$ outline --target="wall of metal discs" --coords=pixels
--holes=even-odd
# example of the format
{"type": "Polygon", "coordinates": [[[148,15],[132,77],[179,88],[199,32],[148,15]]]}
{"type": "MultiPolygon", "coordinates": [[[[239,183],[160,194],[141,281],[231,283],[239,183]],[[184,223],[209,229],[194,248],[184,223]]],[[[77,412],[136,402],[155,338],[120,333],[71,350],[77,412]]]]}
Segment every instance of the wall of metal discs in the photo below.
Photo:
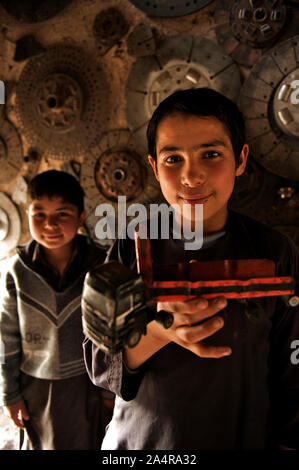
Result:
{"type": "Polygon", "coordinates": [[[0,80],[5,84],[5,103],[0,105],[0,260],[12,253],[17,245],[30,240],[26,216],[26,192],[28,183],[35,174],[53,168],[70,172],[82,183],[86,196],[87,218],[84,231],[105,249],[111,245],[112,239],[97,240],[95,227],[100,218],[94,210],[99,204],[108,203],[118,210],[118,196],[126,196],[128,203],[142,202],[146,204],[163,200],[158,185],[147,162],[145,133],[148,120],[159,102],[175,90],[205,86],[218,90],[238,103],[245,117],[251,153],[246,173],[238,179],[231,203],[232,208],[269,224],[288,234],[299,246],[299,2],[282,0],[59,0],[53,2],[47,0],[0,0],[0,80]]]}

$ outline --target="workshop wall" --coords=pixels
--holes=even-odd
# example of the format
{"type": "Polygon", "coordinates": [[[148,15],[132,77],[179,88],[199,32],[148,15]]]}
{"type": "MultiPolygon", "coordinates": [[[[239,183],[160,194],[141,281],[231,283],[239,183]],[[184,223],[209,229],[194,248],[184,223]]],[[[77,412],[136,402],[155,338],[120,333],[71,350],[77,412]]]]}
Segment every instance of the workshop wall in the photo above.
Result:
{"type": "Polygon", "coordinates": [[[85,231],[106,249],[112,240],[97,241],[94,231],[96,222],[95,207],[101,203],[111,203],[117,211],[117,196],[126,196],[128,203],[162,201],[162,196],[146,158],[145,129],[151,114],[161,100],[175,90],[194,87],[207,86],[222,92],[239,104],[245,116],[251,153],[246,173],[238,179],[231,206],[237,210],[276,227],[290,235],[299,246],[299,95],[294,84],[299,78],[299,2],[278,0],[185,0],[47,0],[0,0],[0,79],[5,88],[5,104],[0,104],[0,259],[12,253],[17,245],[30,240],[26,216],[26,190],[28,182],[36,173],[53,168],[71,172],[79,179],[85,191],[87,213],[85,231]]]}

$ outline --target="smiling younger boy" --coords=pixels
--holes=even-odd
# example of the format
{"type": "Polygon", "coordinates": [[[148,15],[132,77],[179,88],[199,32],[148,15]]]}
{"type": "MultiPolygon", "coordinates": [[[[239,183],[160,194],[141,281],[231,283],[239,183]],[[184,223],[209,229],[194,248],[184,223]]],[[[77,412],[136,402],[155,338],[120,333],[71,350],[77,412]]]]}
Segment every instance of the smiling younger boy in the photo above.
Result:
{"type": "Polygon", "coordinates": [[[49,450],[96,449],[100,447],[102,430],[102,399],[100,391],[91,382],[86,372],[82,350],[81,295],[85,273],[95,263],[102,262],[104,255],[103,251],[88,242],[87,237],[77,234],[85,219],[83,190],[77,180],[68,173],[52,170],[36,175],[29,185],[29,199],[28,216],[30,232],[33,240],[23,247],[19,247],[15,256],[8,261],[7,272],[3,274],[0,332],[5,354],[1,361],[1,401],[15,425],[27,431],[25,447],[35,450],[49,450]]]}
{"type": "MultiPolygon", "coordinates": [[[[299,440],[299,373],[290,361],[290,345],[299,335],[299,308],[290,309],[278,298],[263,298],[247,305],[236,300],[228,301],[224,298],[210,300],[199,298],[185,302],[158,302],[157,309],[171,312],[174,317],[173,326],[166,330],[155,321],[148,324],[147,333],[136,346],[110,358],[89,340],[85,340],[85,358],[90,376],[95,384],[113,391],[117,396],[114,414],[103,442],[103,449],[165,449],[172,450],[263,449],[280,447],[295,448],[299,440]],[[251,312],[251,306],[263,312],[257,322],[251,312]]],[[[228,202],[234,188],[235,178],[244,172],[249,150],[246,143],[243,118],[235,104],[222,95],[210,89],[203,88],[176,92],[164,100],[155,111],[148,125],[147,133],[150,163],[166,200],[170,205],[176,204],[182,209],[174,215],[181,219],[184,204],[191,204],[191,226],[195,228],[195,204],[203,204],[203,224],[204,242],[201,250],[185,250],[183,240],[167,239],[151,240],[153,261],[159,264],[172,264],[195,260],[270,258],[277,266],[277,275],[292,275],[299,283],[299,254],[293,243],[281,234],[264,225],[228,210],[228,202]]],[[[126,239],[116,241],[108,257],[136,269],[134,241],[126,239]]]]}

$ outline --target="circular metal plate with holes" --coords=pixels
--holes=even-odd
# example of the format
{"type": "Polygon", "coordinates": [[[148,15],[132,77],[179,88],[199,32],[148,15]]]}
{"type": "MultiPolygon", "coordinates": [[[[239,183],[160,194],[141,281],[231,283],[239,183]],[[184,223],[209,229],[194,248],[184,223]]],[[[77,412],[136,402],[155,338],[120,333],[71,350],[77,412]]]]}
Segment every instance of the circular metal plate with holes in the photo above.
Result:
{"type": "Polygon", "coordinates": [[[203,8],[209,4],[213,0],[130,0],[132,4],[143,11],[149,15],[153,16],[164,17],[175,17],[187,15],[195,12],[203,8]]]}
{"type": "Polygon", "coordinates": [[[21,22],[33,23],[47,20],[53,17],[66,7],[73,0],[57,0],[50,2],[47,0],[26,0],[25,2],[21,2],[18,0],[0,0],[0,4],[4,7],[6,11],[17,19],[21,22]]]}
{"type": "Polygon", "coordinates": [[[253,157],[270,172],[292,180],[299,181],[299,167],[298,114],[298,106],[297,102],[298,90],[291,88],[292,79],[298,76],[298,66],[297,59],[299,52],[299,35],[282,43],[268,51],[256,64],[241,88],[239,99],[239,105],[244,115],[246,122],[247,136],[253,157]]]}
{"type": "Polygon", "coordinates": [[[23,156],[21,140],[17,131],[11,123],[5,119],[0,120],[0,164],[1,168],[0,177],[0,183],[6,183],[10,181],[16,177],[20,170],[22,166],[23,162],[23,156]]]}
{"type": "Polygon", "coordinates": [[[154,110],[162,100],[173,92],[182,89],[204,87],[209,87],[221,92],[232,99],[236,99],[241,85],[239,70],[230,57],[222,53],[216,44],[206,38],[187,35],[178,35],[167,38],[157,46],[155,55],[140,57],[133,65],[126,86],[126,112],[129,125],[133,131],[136,139],[146,148],[145,132],[147,124],[154,110]]]}
{"type": "MultiPolygon", "coordinates": [[[[88,159],[84,161],[81,167],[80,178],[80,182],[84,190],[87,199],[86,203],[88,208],[87,212],[86,223],[91,237],[95,238],[95,226],[100,217],[95,217],[95,208],[100,204],[109,204],[114,208],[116,215],[118,208],[118,196],[125,196],[127,204],[138,203],[146,205],[151,202],[156,202],[160,196],[160,189],[145,155],[139,147],[138,144],[127,129],[120,129],[103,134],[99,141],[91,146],[88,152],[88,159]]],[[[98,243],[108,244],[112,240],[104,241],[96,239],[98,243]]]]}
{"type": "Polygon", "coordinates": [[[6,257],[9,253],[12,250],[16,247],[19,241],[21,234],[21,220],[17,208],[13,203],[10,198],[1,192],[0,195],[0,259],[6,257]]]}
{"type": "Polygon", "coordinates": [[[109,49],[119,42],[124,35],[128,32],[129,26],[126,20],[122,14],[118,9],[114,8],[109,8],[100,12],[95,18],[93,25],[93,33],[95,37],[98,49],[101,54],[105,54],[109,49]]]}
{"type": "Polygon", "coordinates": [[[222,46],[226,53],[230,54],[234,61],[246,66],[252,66],[261,56],[265,50],[270,47],[283,35],[289,37],[296,34],[298,17],[295,12],[288,6],[284,0],[277,0],[273,1],[263,0],[242,0],[233,2],[229,0],[220,0],[216,9],[214,17],[216,25],[215,31],[218,43],[222,46]]]}
{"type": "Polygon", "coordinates": [[[19,79],[16,91],[16,112],[19,123],[29,144],[52,158],[63,159],[75,156],[83,152],[100,133],[107,120],[108,108],[108,87],[104,73],[99,67],[93,64],[92,60],[85,51],[73,46],[53,46],[45,53],[31,59],[25,66],[19,79]]]}
{"type": "Polygon", "coordinates": [[[133,30],[130,34],[127,39],[127,47],[128,53],[132,56],[140,57],[143,56],[150,55],[154,54],[156,48],[156,44],[154,38],[152,29],[149,24],[145,22],[141,22],[135,26],[133,30]]]}

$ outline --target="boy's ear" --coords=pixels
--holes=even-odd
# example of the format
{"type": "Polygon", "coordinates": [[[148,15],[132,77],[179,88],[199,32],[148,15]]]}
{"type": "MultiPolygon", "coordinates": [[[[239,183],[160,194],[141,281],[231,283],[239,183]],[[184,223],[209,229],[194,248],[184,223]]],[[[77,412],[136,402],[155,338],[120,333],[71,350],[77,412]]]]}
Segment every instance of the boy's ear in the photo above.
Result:
{"type": "Polygon", "coordinates": [[[151,166],[154,172],[155,176],[157,180],[158,181],[159,181],[158,170],[157,172],[156,164],[155,160],[150,156],[152,155],[148,155],[148,159],[151,166]]]}
{"type": "Polygon", "coordinates": [[[238,166],[236,169],[236,176],[239,176],[243,174],[245,170],[248,156],[249,152],[249,148],[248,144],[244,144],[244,145],[240,154],[238,162],[238,166]]]}
{"type": "Polygon", "coordinates": [[[83,210],[79,217],[79,226],[80,228],[83,224],[85,220],[86,216],[86,212],[87,211],[83,210]]]}

